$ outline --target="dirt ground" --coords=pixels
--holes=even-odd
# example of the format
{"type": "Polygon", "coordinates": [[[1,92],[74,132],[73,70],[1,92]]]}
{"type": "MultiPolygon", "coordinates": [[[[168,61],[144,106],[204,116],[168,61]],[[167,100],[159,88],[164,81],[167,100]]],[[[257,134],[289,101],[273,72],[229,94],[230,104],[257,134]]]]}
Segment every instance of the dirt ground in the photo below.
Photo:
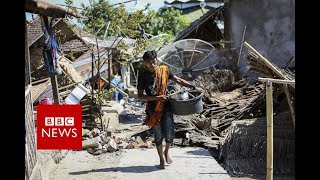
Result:
{"type": "MultiPolygon", "coordinates": [[[[266,176],[258,176],[256,177],[233,177],[230,179],[235,180],[265,180],[266,178],[266,176]]],[[[295,177],[291,176],[274,176],[273,179],[276,180],[295,180],[295,177]]]]}
{"type": "Polygon", "coordinates": [[[62,159],[60,163],[56,165],[49,175],[50,180],[72,179],[77,180],[94,180],[115,179],[119,180],[142,179],[188,179],[192,180],[205,179],[231,179],[227,173],[215,160],[206,149],[195,147],[184,147],[186,148],[173,147],[171,150],[171,157],[174,162],[169,165],[167,164],[165,169],[161,170],[157,168],[159,161],[155,148],[145,149],[126,149],[121,151],[117,151],[113,153],[106,153],[95,156],[85,151],[69,151],[65,158],[62,159]]]}
{"type": "Polygon", "coordinates": [[[57,163],[49,174],[49,180],[59,180],[63,179],[68,180],[77,179],[75,180],[106,179],[115,179],[114,173],[113,171],[107,172],[99,172],[99,169],[108,168],[112,169],[117,167],[120,161],[120,152],[114,153],[105,153],[98,156],[94,156],[90,154],[86,151],[69,151],[65,158],[61,160],[61,161],[58,165],[57,163]]]}
{"type": "MultiPolygon", "coordinates": [[[[126,149],[121,151],[117,151],[113,153],[104,153],[96,156],[92,155],[85,151],[68,151],[63,159],[57,164],[51,164],[51,170],[48,174],[48,180],[59,180],[63,179],[78,180],[98,180],[113,179],[117,180],[144,179],[167,179],[167,178],[175,180],[182,179],[196,180],[201,179],[215,179],[219,180],[223,179],[238,180],[263,180],[267,178],[265,176],[253,177],[230,177],[227,173],[215,160],[206,149],[195,147],[188,147],[184,148],[174,147],[171,150],[171,157],[174,162],[170,165],[166,164],[166,169],[162,170],[157,168],[158,163],[158,159],[155,148],[147,149],[126,149]]],[[[280,176],[274,176],[274,180],[294,180],[296,177],[280,176]]]]}

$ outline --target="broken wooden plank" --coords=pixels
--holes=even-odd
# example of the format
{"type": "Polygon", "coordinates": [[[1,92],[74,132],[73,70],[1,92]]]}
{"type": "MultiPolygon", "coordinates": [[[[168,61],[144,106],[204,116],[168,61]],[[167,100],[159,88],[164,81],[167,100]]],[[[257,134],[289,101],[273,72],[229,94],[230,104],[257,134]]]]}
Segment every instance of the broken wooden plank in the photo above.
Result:
{"type": "MultiPolygon", "coordinates": [[[[287,80],[291,80],[289,79],[278,69],[263,56],[250,45],[246,42],[243,44],[251,51],[256,55],[258,56],[261,61],[263,61],[264,64],[273,71],[282,79],[287,80]]],[[[295,88],[295,85],[293,84],[289,84],[294,88],[295,88]]]]}
{"type": "Polygon", "coordinates": [[[289,92],[289,90],[287,84],[284,84],[283,87],[286,95],[290,110],[293,122],[293,126],[295,130],[295,112],[294,108],[292,104],[292,98],[289,92]]]}
{"type": "Polygon", "coordinates": [[[35,102],[39,97],[46,89],[50,83],[50,78],[46,78],[46,79],[39,81],[35,82],[37,83],[31,83],[34,85],[31,86],[32,102],[35,102]],[[34,84],[38,83],[39,84],[35,85],[34,84]],[[40,82],[42,83],[39,83],[40,82]]]}

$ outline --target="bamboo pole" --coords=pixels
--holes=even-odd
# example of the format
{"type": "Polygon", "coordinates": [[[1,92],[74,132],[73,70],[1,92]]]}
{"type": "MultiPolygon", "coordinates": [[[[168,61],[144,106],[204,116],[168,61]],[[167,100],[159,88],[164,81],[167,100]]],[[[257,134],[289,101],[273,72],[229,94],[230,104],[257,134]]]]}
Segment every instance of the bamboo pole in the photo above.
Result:
{"type": "Polygon", "coordinates": [[[100,68],[101,70],[100,63],[100,53],[97,37],[97,32],[95,36],[96,45],[98,56],[98,63],[97,67],[98,67],[97,69],[98,73],[97,71],[98,79],[98,93],[100,93],[101,89],[100,83],[101,79],[100,76],[101,78],[100,68]]]}
{"type": "Polygon", "coordinates": [[[208,43],[212,44],[220,44],[233,43],[233,41],[215,41],[211,42],[208,43]]]}
{"type": "Polygon", "coordinates": [[[237,67],[239,68],[240,59],[242,51],[244,41],[246,29],[246,26],[244,26],[244,28],[242,38],[240,49],[237,63],[237,67]]]}
{"type": "Polygon", "coordinates": [[[287,80],[277,79],[267,78],[263,78],[259,77],[258,80],[262,82],[266,82],[271,81],[273,83],[288,84],[295,84],[295,81],[291,80],[287,80]]]}
{"type": "MultiPolygon", "coordinates": [[[[231,32],[232,34],[231,17],[230,0],[224,0],[223,12],[224,22],[224,32],[225,40],[227,41],[231,41],[232,37],[231,32]]],[[[226,45],[225,43],[225,48],[230,49],[232,45],[233,44],[228,43],[226,45]]]]}
{"type": "Polygon", "coordinates": [[[285,91],[288,101],[290,109],[292,114],[294,127],[295,127],[295,118],[294,109],[291,103],[291,99],[289,91],[287,85],[288,84],[294,85],[295,81],[277,79],[265,78],[260,78],[259,76],[258,80],[262,82],[266,82],[266,101],[267,121],[267,173],[266,171],[267,176],[266,180],[272,180],[273,178],[273,105],[272,86],[272,82],[277,83],[284,84],[284,87],[285,91]]]}
{"type": "Polygon", "coordinates": [[[272,87],[272,82],[270,81],[269,80],[266,84],[266,100],[267,108],[266,106],[267,116],[267,174],[267,180],[272,180],[273,178],[273,106],[272,87]]]}
{"type": "Polygon", "coordinates": [[[258,80],[262,82],[266,82],[270,81],[274,83],[278,83],[283,84],[284,92],[285,92],[288,103],[290,110],[293,122],[293,126],[295,130],[295,111],[293,106],[292,103],[291,95],[288,88],[287,84],[293,84],[294,86],[295,82],[296,81],[284,80],[278,79],[264,78],[260,78],[259,76],[258,80]]]}
{"type": "MultiPolygon", "coordinates": [[[[112,80],[111,77],[113,76],[113,72],[112,67],[113,69],[112,64],[112,54],[109,54],[108,52],[108,85],[110,90],[112,85],[111,80],[112,80]]],[[[109,96],[109,100],[111,100],[111,96],[109,96]]]]}
{"type": "Polygon", "coordinates": [[[91,101],[91,105],[94,106],[94,97],[93,99],[94,95],[94,88],[95,84],[94,75],[94,64],[95,66],[94,60],[95,56],[94,55],[94,50],[92,47],[91,54],[91,59],[92,57],[91,62],[91,97],[92,95],[91,101]]]}
{"type": "Polygon", "coordinates": [[[130,63],[130,66],[134,75],[136,81],[136,83],[138,79],[137,78],[137,73],[136,75],[135,70],[132,63],[130,63]]]}

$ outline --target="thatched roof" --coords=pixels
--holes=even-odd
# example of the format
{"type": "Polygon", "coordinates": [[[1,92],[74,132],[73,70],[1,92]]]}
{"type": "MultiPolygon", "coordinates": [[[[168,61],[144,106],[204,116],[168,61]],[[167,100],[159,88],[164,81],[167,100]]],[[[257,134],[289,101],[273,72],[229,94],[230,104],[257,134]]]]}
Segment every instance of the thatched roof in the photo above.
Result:
{"type": "Polygon", "coordinates": [[[211,10],[207,12],[202,16],[198,19],[192,23],[186,28],[177,35],[176,36],[173,40],[173,42],[177,41],[182,39],[193,38],[201,39],[208,42],[217,41],[223,39],[223,36],[219,29],[214,21],[215,17],[221,13],[225,6],[221,6],[219,7],[211,10]]]}
{"type": "Polygon", "coordinates": [[[88,46],[86,46],[82,40],[78,39],[73,39],[75,40],[72,40],[60,45],[61,49],[66,53],[70,53],[83,52],[88,50],[88,46]]]}

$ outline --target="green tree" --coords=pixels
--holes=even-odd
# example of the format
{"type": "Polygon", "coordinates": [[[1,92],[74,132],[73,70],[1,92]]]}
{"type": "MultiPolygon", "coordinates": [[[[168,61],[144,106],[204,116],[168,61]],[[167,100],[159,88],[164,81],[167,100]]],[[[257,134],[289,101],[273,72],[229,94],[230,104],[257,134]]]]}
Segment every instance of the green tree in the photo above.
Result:
{"type": "MultiPolygon", "coordinates": [[[[153,36],[161,34],[168,34],[172,37],[176,35],[182,30],[188,26],[192,22],[180,13],[181,11],[173,8],[163,9],[157,12],[148,10],[150,5],[148,3],[144,9],[139,10],[129,13],[125,10],[124,4],[117,6],[112,5],[108,2],[104,0],[98,0],[97,2],[94,0],[89,0],[89,5],[81,4],[82,9],[83,10],[79,13],[89,18],[83,20],[79,19],[80,23],[84,23],[84,30],[85,30],[100,37],[104,37],[117,35],[121,31],[126,37],[135,39],[140,38],[142,29],[143,28],[147,34],[153,36]]],[[[73,4],[72,0],[65,0],[65,3],[75,10],[77,10],[71,6],[73,4]]]]}
{"type": "MultiPolygon", "coordinates": [[[[189,20],[181,14],[181,11],[173,8],[163,9],[157,12],[148,10],[150,5],[148,3],[145,8],[140,10],[129,13],[125,10],[124,4],[115,6],[104,0],[89,0],[89,5],[81,4],[81,14],[88,19],[78,19],[79,23],[84,24],[84,30],[94,35],[100,39],[111,36],[118,36],[118,35],[136,40],[135,44],[129,45],[134,47],[133,52],[130,54],[120,53],[118,59],[126,59],[129,61],[140,58],[145,50],[150,50],[152,49],[157,50],[166,44],[173,37],[190,24],[189,20]],[[151,38],[158,35],[166,35],[156,38],[151,38]],[[148,35],[144,36],[144,31],[148,35]]],[[[128,45],[120,41],[117,45],[118,49],[126,51],[130,48],[128,45]]],[[[73,0],[65,0],[65,3],[71,8],[76,11],[77,9],[73,7],[73,0]]]]}
{"type": "MultiPolygon", "coordinates": [[[[150,4],[147,4],[144,9],[139,10],[130,13],[126,11],[124,4],[117,6],[112,5],[108,2],[104,0],[89,0],[89,5],[81,4],[81,11],[78,13],[88,18],[85,19],[78,19],[78,22],[84,25],[84,30],[94,35],[98,39],[104,39],[105,37],[114,36],[121,38],[125,37],[137,40],[134,44],[128,45],[121,41],[119,44],[115,44],[116,48],[120,50],[120,56],[112,58],[115,60],[120,59],[127,59],[126,65],[130,65],[134,59],[140,59],[144,51],[154,48],[157,50],[188,25],[188,20],[183,17],[180,11],[172,8],[162,10],[158,12],[152,11],[148,11],[150,4]],[[153,38],[150,42],[144,32],[154,36],[162,34],[167,34],[170,36],[162,36],[158,38],[153,38]],[[131,54],[125,53],[129,48],[130,46],[134,48],[131,54]]],[[[73,0],[65,0],[65,3],[73,10],[77,12],[77,9],[73,7],[73,0]]]]}
{"type": "Polygon", "coordinates": [[[139,24],[143,23],[148,20],[148,16],[145,16],[143,12],[148,9],[149,5],[145,7],[146,8],[132,13],[128,13],[125,9],[124,5],[122,4],[116,7],[111,5],[107,2],[103,0],[99,0],[96,4],[92,2],[90,6],[86,6],[82,3],[82,7],[84,10],[80,13],[89,18],[82,21],[85,26],[83,29],[93,34],[95,34],[99,37],[108,36],[113,36],[119,33],[129,38],[138,38],[141,32],[140,29],[139,24]]]}
{"type": "Polygon", "coordinates": [[[181,14],[181,11],[171,7],[167,9],[163,9],[157,12],[153,11],[148,11],[148,16],[151,16],[150,21],[144,23],[141,25],[145,28],[146,32],[148,32],[153,35],[165,34],[169,34],[172,37],[176,35],[189,25],[191,23],[190,20],[185,17],[181,14]]]}

